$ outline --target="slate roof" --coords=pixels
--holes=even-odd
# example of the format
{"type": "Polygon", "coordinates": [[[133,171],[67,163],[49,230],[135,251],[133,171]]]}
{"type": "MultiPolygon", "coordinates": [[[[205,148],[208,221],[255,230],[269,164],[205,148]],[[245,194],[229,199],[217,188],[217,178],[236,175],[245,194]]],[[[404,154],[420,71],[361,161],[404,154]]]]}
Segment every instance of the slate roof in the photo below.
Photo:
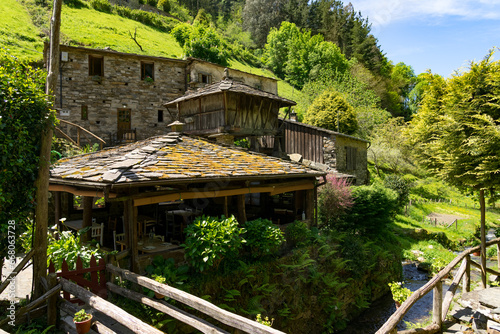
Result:
{"type": "Polygon", "coordinates": [[[302,127],[313,129],[322,132],[326,134],[331,134],[348,138],[367,143],[370,143],[370,141],[342,133],[323,128],[304,123],[278,117],[279,122],[284,122],[296,125],[302,127]]]}
{"type": "Polygon", "coordinates": [[[294,101],[283,98],[271,93],[260,90],[239,82],[228,79],[225,79],[220,82],[205,86],[194,91],[187,91],[185,95],[163,105],[169,107],[175,107],[177,103],[185,101],[204,96],[220,93],[224,91],[234,92],[271,99],[277,101],[282,105],[280,107],[297,105],[294,101]]]}
{"type": "Polygon", "coordinates": [[[253,177],[283,178],[288,177],[308,177],[326,174],[300,164],[232,147],[227,147],[212,143],[202,139],[194,138],[176,133],[170,133],[166,135],[155,137],[129,144],[102,150],[97,152],[61,159],[51,167],[51,183],[55,183],[59,180],[73,180],[82,183],[86,182],[120,185],[131,185],[142,182],[157,181],[163,184],[177,183],[187,180],[200,180],[217,178],[246,179],[253,177]]]}

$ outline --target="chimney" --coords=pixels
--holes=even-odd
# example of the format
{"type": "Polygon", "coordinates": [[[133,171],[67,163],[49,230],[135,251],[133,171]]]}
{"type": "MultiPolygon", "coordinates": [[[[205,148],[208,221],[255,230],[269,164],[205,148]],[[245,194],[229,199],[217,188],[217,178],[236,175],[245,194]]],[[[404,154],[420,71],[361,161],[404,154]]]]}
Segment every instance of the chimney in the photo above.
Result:
{"type": "Polygon", "coordinates": [[[171,132],[183,133],[183,128],[185,124],[177,120],[172,123],[166,126],[171,128],[171,132]]]}

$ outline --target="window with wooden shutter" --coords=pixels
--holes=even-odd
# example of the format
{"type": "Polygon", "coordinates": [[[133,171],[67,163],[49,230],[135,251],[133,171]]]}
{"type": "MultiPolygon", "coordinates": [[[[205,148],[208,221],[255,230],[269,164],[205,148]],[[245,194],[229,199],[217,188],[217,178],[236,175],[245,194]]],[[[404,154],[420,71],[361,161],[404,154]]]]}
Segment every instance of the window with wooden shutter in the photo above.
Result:
{"type": "Polygon", "coordinates": [[[346,169],[349,170],[355,170],[356,168],[356,163],[357,149],[355,148],[346,146],[345,148],[346,150],[346,169]]]}
{"type": "Polygon", "coordinates": [[[104,64],[103,57],[101,56],[95,56],[89,55],[89,75],[92,76],[101,76],[101,78],[104,74],[104,70],[103,66],[104,64]]]}

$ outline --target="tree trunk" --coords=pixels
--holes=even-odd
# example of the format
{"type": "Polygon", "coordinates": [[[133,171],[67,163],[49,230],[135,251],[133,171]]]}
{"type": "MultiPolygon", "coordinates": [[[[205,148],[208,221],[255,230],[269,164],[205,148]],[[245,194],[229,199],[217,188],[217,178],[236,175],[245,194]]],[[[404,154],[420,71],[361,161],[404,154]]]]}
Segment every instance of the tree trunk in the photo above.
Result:
{"type": "Polygon", "coordinates": [[[481,217],[481,255],[480,253],[481,261],[481,275],[482,287],[486,289],[486,245],[485,247],[486,241],[486,233],[485,228],[486,230],[485,221],[486,212],[484,192],[482,188],[479,192],[479,197],[481,217]]]}
{"type": "MultiPolygon", "coordinates": [[[[35,220],[34,239],[33,248],[35,252],[33,260],[33,284],[34,290],[33,295],[33,299],[40,297],[43,293],[43,288],[40,278],[47,276],[47,241],[48,219],[48,198],[50,158],[52,139],[52,125],[49,118],[47,118],[44,130],[41,135],[41,146],[38,177],[35,183],[36,187],[36,197],[35,220]]],[[[51,96],[55,90],[59,65],[60,51],[59,43],[60,23],[62,0],[54,0],[53,11],[51,22],[50,53],[50,60],[46,84],[46,94],[51,96]]],[[[52,106],[54,100],[52,97],[49,102],[52,106]]]]}

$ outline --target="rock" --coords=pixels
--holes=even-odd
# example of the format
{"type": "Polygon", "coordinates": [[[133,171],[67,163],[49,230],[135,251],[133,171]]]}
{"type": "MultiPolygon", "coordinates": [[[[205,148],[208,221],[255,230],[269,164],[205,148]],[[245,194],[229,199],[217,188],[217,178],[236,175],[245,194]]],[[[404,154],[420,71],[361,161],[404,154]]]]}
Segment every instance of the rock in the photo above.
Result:
{"type": "Polygon", "coordinates": [[[293,153],[288,155],[291,160],[297,162],[301,162],[302,160],[302,155],[297,153],[293,153]]]}
{"type": "Polygon", "coordinates": [[[472,322],[472,328],[477,332],[479,332],[481,330],[486,330],[487,328],[487,319],[483,314],[479,312],[475,312],[473,315],[472,322]]]}

